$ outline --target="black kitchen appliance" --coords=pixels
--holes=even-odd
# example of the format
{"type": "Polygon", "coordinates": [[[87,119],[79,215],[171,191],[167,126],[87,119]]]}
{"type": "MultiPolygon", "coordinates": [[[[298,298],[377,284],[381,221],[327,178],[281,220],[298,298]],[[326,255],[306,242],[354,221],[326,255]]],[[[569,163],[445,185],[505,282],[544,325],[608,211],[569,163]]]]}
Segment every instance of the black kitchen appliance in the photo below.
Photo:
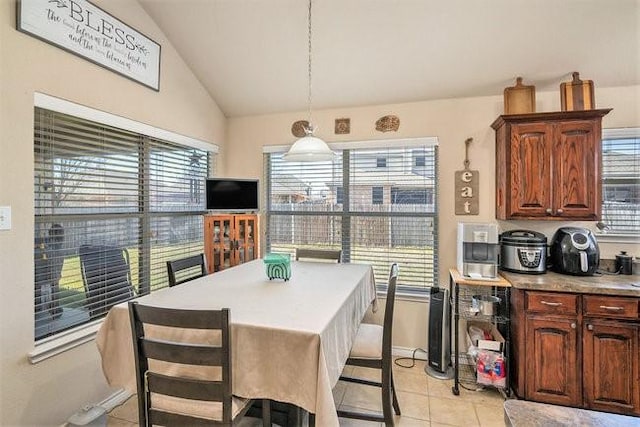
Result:
{"type": "Polygon", "coordinates": [[[593,275],[598,268],[600,256],[597,242],[592,232],[584,228],[572,227],[560,227],[553,236],[550,248],[550,258],[551,268],[558,273],[584,276],[593,275]]]}
{"type": "Polygon", "coordinates": [[[530,274],[542,274],[546,272],[547,245],[547,239],[545,235],[538,232],[526,230],[510,230],[501,234],[500,239],[500,269],[506,271],[530,274]]]}

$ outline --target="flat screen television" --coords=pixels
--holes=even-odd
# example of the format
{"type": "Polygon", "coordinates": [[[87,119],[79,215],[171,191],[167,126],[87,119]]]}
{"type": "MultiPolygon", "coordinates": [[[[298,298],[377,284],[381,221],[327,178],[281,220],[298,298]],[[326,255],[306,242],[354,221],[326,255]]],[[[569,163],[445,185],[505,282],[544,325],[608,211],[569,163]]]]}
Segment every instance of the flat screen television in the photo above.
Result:
{"type": "Polygon", "coordinates": [[[214,178],[207,178],[205,187],[206,195],[206,209],[211,210],[234,211],[255,211],[259,210],[259,202],[258,179],[252,179],[214,178]]]}

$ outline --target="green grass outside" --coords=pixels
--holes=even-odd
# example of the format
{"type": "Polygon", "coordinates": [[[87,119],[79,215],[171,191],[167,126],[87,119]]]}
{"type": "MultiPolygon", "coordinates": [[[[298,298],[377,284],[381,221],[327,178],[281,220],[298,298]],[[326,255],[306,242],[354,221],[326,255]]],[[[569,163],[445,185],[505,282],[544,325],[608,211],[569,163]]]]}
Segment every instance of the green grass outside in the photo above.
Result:
{"type": "MultiPolygon", "coordinates": [[[[401,280],[403,284],[418,286],[434,283],[434,278],[430,271],[424,267],[425,261],[430,262],[433,258],[433,247],[397,247],[393,248],[357,247],[352,247],[351,256],[351,262],[368,261],[373,260],[374,271],[377,281],[383,282],[388,275],[390,262],[398,262],[401,267],[401,280]]],[[[85,292],[81,274],[79,256],[66,258],[63,265],[59,296],[62,306],[80,308],[85,305],[85,292]]],[[[175,258],[176,253],[184,254],[186,245],[172,245],[152,248],[151,256],[156,264],[164,267],[166,261],[175,258]]],[[[128,248],[131,268],[131,276],[134,289],[138,291],[138,268],[139,256],[137,248],[128,248]]],[[[163,267],[152,271],[151,276],[151,289],[154,290],[168,285],[166,271],[163,267]]],[[[295,254],[296,244],[273,244],[271,252],[295,254]]],[[[336,245],[315,245],[309,246],[318,249],[341,249],[336,245]]]]}

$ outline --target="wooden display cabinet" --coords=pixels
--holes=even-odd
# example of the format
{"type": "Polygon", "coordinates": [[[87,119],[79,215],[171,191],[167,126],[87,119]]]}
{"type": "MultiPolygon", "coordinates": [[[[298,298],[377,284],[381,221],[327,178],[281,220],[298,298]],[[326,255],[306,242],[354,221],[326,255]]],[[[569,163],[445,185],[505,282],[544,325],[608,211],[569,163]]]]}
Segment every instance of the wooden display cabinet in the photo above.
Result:
{"type": "Polygon", "coordinates": [[[257,214],[219,214],[214,215],[205,215],[204,220],[204,249],[208,273],[216,272],[252,260],[259,258],[259,227],[257,214]]]}
{"type": "Polygon", "coordinates": [[[640,416],[640,298],[521,290],[512,291],[513,335],[513,383],[516,394],[522,398],[535,401],[640,416]]]}
{"type": "Polygon", "coordinates": [[[601,215],[601,120],[611,109],[507,115],[499,116],[491,126],[496,132],[496,218],[502,220],[517,219],[598,220],[601,215]]]}

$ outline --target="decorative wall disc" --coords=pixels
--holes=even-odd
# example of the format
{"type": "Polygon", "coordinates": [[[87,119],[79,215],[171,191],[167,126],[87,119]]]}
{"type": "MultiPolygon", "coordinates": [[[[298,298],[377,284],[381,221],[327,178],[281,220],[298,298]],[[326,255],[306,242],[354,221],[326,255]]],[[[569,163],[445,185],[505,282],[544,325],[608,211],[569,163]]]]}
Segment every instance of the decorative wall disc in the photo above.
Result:
{"type": "Polygon", "coordinates": [[[306,134],[305,129],[309,126],[309,122],[305,120],[300,120],[295,122],[294,122],[291,127],[291,133],[296,137],[301,138],[299,137],[304,137],[306,134]]]}
{"type": "Polygon", "coordinates": [[[376,130],[383,132],[393,131],[397,131],[399,128],[400,121],[398,117],[394,115],[388,115],[382,117],[376,121],[376,130]]]}

